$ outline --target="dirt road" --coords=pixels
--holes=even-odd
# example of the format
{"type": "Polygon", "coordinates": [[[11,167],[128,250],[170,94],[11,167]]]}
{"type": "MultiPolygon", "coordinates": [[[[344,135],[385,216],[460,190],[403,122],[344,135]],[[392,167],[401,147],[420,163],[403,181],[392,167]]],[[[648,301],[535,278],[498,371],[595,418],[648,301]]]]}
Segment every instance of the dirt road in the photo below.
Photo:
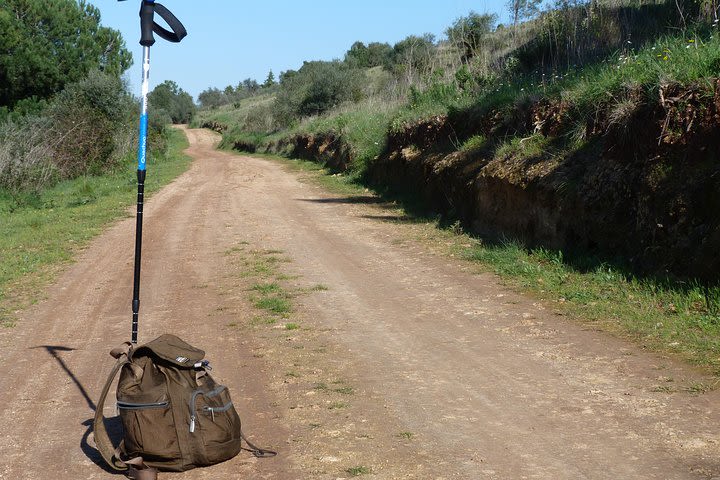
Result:
{"type": "MultiPolygon", "coordinates": [[[[215,136],[207,131],[188,130],[194,162],[190,170],[147,203],[141,317],[141,342],[169,331],[206,350],[219,380],[229,384],[247,431],[256,442],[279,449],[278,458],[259,461],[244,453],[226,464],[182,474],[163,474],[163,478],[194,479],[332,479],[359,476],[382,479],[720,479],[720,420],[718,392],[700,395],[686,391],[703,378],[691,369],[577,325],[529,299],[504,289],[492,275],[475,273],[459,262],[430,253],[407,226],[396,223],[373,198],[332,196],[277,163],[214,151],[215,136]],[[265,323],[253,305],[246,269],[263,256],[272,255],[277,278],[292,292],[292,325],[265,323]]],[[[132,259],[133,220],[127,218],[99,237],[61,277],[42,303],[23,313],[17,327],[0,332],[0,355],[4,369],[0,381],[0,479],[113,478],[101,466],[88,434],[94,403],[113,361],[106,352],[129,336],[132,259]]]]}

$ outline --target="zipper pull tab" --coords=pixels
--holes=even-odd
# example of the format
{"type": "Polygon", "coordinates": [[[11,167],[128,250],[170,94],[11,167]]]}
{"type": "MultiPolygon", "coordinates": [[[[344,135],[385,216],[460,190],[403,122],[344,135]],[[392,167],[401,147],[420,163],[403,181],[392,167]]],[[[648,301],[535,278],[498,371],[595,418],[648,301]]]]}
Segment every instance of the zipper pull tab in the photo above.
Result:
{"type": "Polygon", "coordinates": [[[214,423],[215,421],[215,409],[213,408],[210,409],[212,420],[214,423]]]}
{"type": "Polygon", "coordinates": [[[194,415],[192,415],[190,421],[190,427],[189,429],[190,433],[194,433],[195,429],[195,423],[196,419],[194,415]]]}
{"type": "Polygon", "coordinates": [[[203,361],[195,363],[193,367],[196,369],[204,369],[209,371],[213,369],[210,366],[210,362],[207,360],[203,360],[203,361]]]}

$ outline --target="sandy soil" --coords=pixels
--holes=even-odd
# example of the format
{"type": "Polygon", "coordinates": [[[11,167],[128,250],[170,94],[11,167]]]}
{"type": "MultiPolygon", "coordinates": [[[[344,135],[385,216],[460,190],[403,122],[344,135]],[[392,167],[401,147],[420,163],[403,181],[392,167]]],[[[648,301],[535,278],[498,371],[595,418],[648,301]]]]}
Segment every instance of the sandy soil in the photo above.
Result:
{"type": "MultiPolygon", "coordinates": [[[[720,479],[719,392],[697,395],[690,388],[705,379],[691,368],[578,325],[533,300],[504,289],[492,275],[473,272],[460,262],[434,254],[371,198],[351,199],[330,194],[274,162],[214,151],[215,134],[189,129],[190,153],[196,160],[188,172],[152,198],[146,207],[140,340],[144,342],[169,331],[206,350],[214,365],[214,376],[230,387],[247,433],[257,443],[280,450],[278,458],[258,460],[245,453],[222,465],[180,474],[162,474],[163,478],[192,479],[336,479],[367,471],[367,479],[720,479]],[[296,293],[290,320],[301,328],[294,330],[258,322],[242,269],[258,255],[278,255],[287,288],[296,293]]],[[[0,479],[120,478],[102,468],[89,429],[97,397],[113,362],[106,352],[129,336],[134,220],[126,219],[109,229],[88,247],[49,290],[44,301],[23,313],[17,327],[0,332],[3,372],[0,381],[0,479]]]]}

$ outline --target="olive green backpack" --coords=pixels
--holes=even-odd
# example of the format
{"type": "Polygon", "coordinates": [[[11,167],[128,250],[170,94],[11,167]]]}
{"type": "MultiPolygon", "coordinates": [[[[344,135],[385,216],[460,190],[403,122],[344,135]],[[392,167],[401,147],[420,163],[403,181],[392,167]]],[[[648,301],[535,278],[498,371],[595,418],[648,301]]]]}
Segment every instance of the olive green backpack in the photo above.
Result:
{"type": "Polygon", "coordinates": [[[234,457],[243,449],[241,442],[245,440],[249,446],[248,450],[258,457],[274,456],[276,452],[255,447],[244,436],[241,430],[241,421],[234,407],[227,387],[217,384],[208,373],[209,364],[204,358],[205,353],[173,335],[164,335],[135,349],[129,341],[110,353],[117,361],[102,391],[94,421],[94,437],[98,450],[111,467],[120,471],[129,471],[130,477],[139,480],[156,478],[157,470],[180,471],[216,464],[234,457]],[[118,448],[113,446],[106,429],[103,412],[107,395],[118,372],[120,376],[117,387],[117,405],[125,437],[118,448]]]}

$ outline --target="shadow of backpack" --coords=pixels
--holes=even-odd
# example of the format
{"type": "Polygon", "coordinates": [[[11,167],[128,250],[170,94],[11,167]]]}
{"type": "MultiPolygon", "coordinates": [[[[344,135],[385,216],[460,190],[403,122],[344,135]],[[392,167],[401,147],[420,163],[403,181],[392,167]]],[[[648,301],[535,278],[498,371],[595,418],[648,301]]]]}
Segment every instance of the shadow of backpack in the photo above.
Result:
{"type": "Polygon", "coordinates": [[[246,439],[242,432],[240,419],[234,407],[227,387],[217,384],[209,374],[209,362],[203,360],[205,353],[173,335],[164,335],[136,349],[128,342],[110,352],[117,361],[103,389],[97,406],[93,429],[96,446],[105,460],[113,469],[129,473],[131,478],[142,480],[157,478],[157,470],[178,472],[215,464],[231,459],[244,449],[259,457],[275,456],[276,452],[256,447],[246,439]],[[124,439],[117,448],[113,446],[105,427],[103,411],[107,395],[118,372],[120,372],[116,397],[124,432],[124,439]],[[244,439],[250,448],[241,447],[244,439]]]}

